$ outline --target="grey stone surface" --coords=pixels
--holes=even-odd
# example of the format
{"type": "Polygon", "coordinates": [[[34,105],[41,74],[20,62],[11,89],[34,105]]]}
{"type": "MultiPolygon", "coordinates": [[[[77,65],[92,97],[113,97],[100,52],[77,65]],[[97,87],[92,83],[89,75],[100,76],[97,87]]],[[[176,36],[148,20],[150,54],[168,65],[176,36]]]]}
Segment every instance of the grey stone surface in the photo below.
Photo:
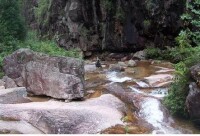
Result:
{"type": "Polygon", "coordinates": [[[81,102],[75,102],[67,103],[55,101],[41,102],[35,102],[29,103],[8,105],[6,104],[0,104],[0,117],[5,118],[12,118],[18,120],[23,120],[28,122],[34,126],[41,131],[47,134],[95,134],[105,129],[118,124],[124,124],[121,120],[125,111],[125,104],[113,95],[107,94],[100,97],[88,100],[81,102]]]}

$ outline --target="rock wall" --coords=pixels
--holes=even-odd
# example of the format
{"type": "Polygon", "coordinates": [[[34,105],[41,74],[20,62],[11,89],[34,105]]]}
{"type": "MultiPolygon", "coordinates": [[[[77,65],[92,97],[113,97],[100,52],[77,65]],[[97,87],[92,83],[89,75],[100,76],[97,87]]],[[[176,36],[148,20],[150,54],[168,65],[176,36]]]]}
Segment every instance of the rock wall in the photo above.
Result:
{"type": "Polygon", "coordinates": [[[52,0],[49,1],[47,10],[40,16],[43,18],[38,24],[38,29],[41,36],[44,37],[55,38],[55,39],[59,45],[67,49],[74,48],[80,48],[85,54],[87,56],[91,55],[93,51],[101,51],[105,50],[118,52],[127,51],[133,52],[144,48],[151,45],[163,48],[165,46],[172,46],[174,43],[174,38],[179,32],[181,26],[180,15],[184,12],[185,0],[52,0]]]}

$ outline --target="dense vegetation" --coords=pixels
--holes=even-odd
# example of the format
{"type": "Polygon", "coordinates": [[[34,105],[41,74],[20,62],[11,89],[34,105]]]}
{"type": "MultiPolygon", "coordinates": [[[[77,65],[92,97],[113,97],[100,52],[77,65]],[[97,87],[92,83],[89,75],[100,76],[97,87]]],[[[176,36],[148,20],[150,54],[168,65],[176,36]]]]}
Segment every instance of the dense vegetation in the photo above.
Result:
{"type": "Polygon", "coordinates": [[[0,77],[2,77],[3,76],[2,63],[4,57],[16,50],[20,48],[29,48],[35,51],[47,53],[47,54],[57,56],[81,57],[78,51],[79,50],[75,50],[67,51],[58,47],[54,41],[50,40],[40,40],[37,36],[36,32],[30,30],[27,32],[26,26],[22,16],[21,15],[20,7],[21,5],[20,0],[0,0],[0,77]]]}
{"type": "Polygon", "coordinates": [[[189,70],[190,67],[195,64],[199,62],[200,62],[200,1],[198,0],[195,0],[191,1],[187,1],[186,6],[186,13],[181,16],[181,18],[184,24],[184,26],[179,35],[176,39],[177,45],[176,47],[168,47],[164,50],[159,49],[151,47],[147,49],[146,50],[148,57],[151,58],[162,59],[169,60],[175,63],[176,73],[176,78],[169,91],[169,96],[165,98],[164,103],[170,110],[174,115],[178,115],[184,117],[188,117],[185,105],[186,96],[188,95],[189,70]]]}

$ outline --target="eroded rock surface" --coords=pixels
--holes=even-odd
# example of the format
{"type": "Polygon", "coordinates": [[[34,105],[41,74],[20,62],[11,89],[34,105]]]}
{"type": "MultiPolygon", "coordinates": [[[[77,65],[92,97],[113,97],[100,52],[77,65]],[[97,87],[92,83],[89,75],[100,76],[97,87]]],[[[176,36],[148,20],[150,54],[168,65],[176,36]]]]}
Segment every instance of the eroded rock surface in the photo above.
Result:
{"type": "Polygon", "coordinates": [[[23,86],[27,88],[27,91],[32,93],[36,95],[45,95],[50,96],[54,98],[65,99],[70,99],[68,100],[84,97],[84,62],[78,59],[66,57],[51,57],[47,55],[35,52],[29,49],[19,49],[12,54],[6,57],[3,62],[3,68],[5,73],[9,78],[13,79],[18,86],[23,86]]]}
{"type": "Polygon", "coordinates": [[[102,95],[101,97],[84,101],[85,102],[75,102],[67,103],[55,101],[41,102],[35,102],[23,104],[0,104],[0,118],[12,118],[18,120],[23,120],[28,122],[34,126],[41,131],[47,134],[86,134],[97,133],[105,129],[118,124],[123,124],[121,119],[125,110],[125,104],[113,95],[108,94],[106,95],[102,95]]]}
{"type": "MultiPolygon", "coordinates": [[[[174,44],[173,40],[178,34],[182,25],[179,17],[184,13],[185,5],[185,0],[139,0],[117,0],[113,1],[101,0],[53,0],[50,2],[46,2],[47,7],[40,18],[40,22],[37,24],[37,28],[41,36],[57,37],[56,38],[57,43],[67,49],[74,48],[80,48],[84,52],[85,56],[89,56],[96,51],[108,50],[111,51],[136,51],[152,45],[159,47],[170,46],[174,44]]],[[[30,0],[34,2],[26,2],[24,10],[27,21],[32,27],[36,19],[33,13],[34,9],[38,5],[39,0],[30,0]]]]}

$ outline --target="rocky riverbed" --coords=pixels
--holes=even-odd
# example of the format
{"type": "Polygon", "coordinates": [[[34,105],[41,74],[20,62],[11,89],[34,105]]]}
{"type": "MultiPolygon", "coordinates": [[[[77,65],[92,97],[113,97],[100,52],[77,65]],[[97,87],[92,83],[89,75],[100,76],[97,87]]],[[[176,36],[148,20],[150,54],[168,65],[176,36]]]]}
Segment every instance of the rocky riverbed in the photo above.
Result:
{"type": "MultiPolygon", "coordinates": [[[[20,84],[15,84],[21,76],[13,79],[6,77],[0,81],[1,88],[0,93],[0,133],[45,134],[95,134],[99,133],[108,134],[166,134],[196,133],[200,133],[191,123],[172,117],[167,110],[162,104],[162,100],[164,96],[168,95],[168,88],[173,81],[174,75],[174,70],[171,63],[150,60],[148,61],[144,60],[102,61],[102,68],[96,68],[95,64],[95,60],[86,60],[84,66],[84,70],[81,70],[82,63],[75,63],[80,66],[78,71],[72,69],[70,74],[69,67],[62,61],[69,62],[63,58],[48,58],[48,56],[39,55],[30,51],[26,51],[25,55],[30,56],[25,58],[20,59],[23,63],[15,61],[7,61],[6,65],[7,73],[11,73],[15,70],[20,75],[27,75],[21,78],[24,79],[28,79],[29,91],[24,87],[19,87],[20,84]],[[64,82],[60,84],[55,84],[56,80],[51,80],[51,73],[60,73],[61,77],[65,80],[65,75],[63,71],[67,73],[67,77],[72,74],[73,79],[77,78],[79,84],[84,83],[84,90],[73,92],[68,88],[66,93],[70,93],[74,97],[73,93],[77,93],[81,94],[84,91],[85,98],[77,99],[66,99],[71,97],[59,99],[65,88],[61,86],[64,82]],[[37,73],[37,68],[43,68],[38,65],[33,65],[37,67],[32,67],[34,72],[32,74],[20,74],[20,72],[25,73],[29,71],[23,69],[24,66],[26,68],[33,63],[32,60],[42,64],[45,68],[41,74],[37,73]],[[56,96],[56,90],[48,87],[48,83],[55,85],[52,87],[56,89],[56,85],[60,87],[62,91],[56,96]],[[38,88],[44,88],[44,84],[46,89],[50,89],[47,93],[43,90],[41,96],[38,96],[38,88]],[[84,81],[80,81],[84,78],[76,75],[80,71],[85,71],[84,81]],[[37,80],[37,87],[32,86],[33,79],[37,80]],[[50,74],[42,75],[42,73],[49,72],[46,68],[50,67],[50,74]],[[8,63],[17,66],[13,70],[8,63]],[[33,87],[36,93],[30,91],[33,87]],[[52,69],[53,65],[59,69],[52,69]],[[10,80],[12,86],[7,86],[9,83],[10,80]],[[59,60],[58,63],[53,60],[59,60]],[[44,59],[37,59],[42,57],[44,59]]],[[[11,60],[14,55],[25,54],[21,50],[10,56],[11,60]]],[[[65,83],[71,84],[73,88],[75,82],[69,80],[65,83]]],[[[27,86],[26,80],[22,80],[27,86]]],[[[72,65],[73,63],[69,63],[67,65],[72,65]]]]}

